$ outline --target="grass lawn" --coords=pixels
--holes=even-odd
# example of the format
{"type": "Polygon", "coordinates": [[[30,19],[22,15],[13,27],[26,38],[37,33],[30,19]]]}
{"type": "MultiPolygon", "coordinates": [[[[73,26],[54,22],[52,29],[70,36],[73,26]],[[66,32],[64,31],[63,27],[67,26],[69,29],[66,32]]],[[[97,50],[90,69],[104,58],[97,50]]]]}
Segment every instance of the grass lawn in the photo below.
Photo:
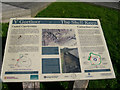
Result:
{"type": "MultiPolygon", "coordinates": [[[[55,2],[57,3],[53,3],[50,5],[45,9],[36,15],[35,17],[51,17],[68,18],[91,18],[100,19],[104,34],[107,44],[110,54],[114,69],[116,75],[116,79],[102,80],[90,80],[88,87],[88,89],[91,88],[120,88],[120,83],[117,82],[120,82],[120,73],[117,72],[120,72],[119,68],[120,62],[120,57],[119,59],[120,51],[120,41],[119,43],[120,37],[120,27],[119,29],[120,24],[118,20],[119,20],[118,17],[120,15],[120,11],[114,9],[98,6],[87,3],[80,3],[74,2],[76,3],[70,2],[55,2]]],[[[58,88],[58,87],[62,89],[69,89],[68,87],[69,83],[67,82],[59,82],[57,83],[41,83],[41,89],[45,90],[49,88],[54,87],[58,88]]],[[[8,26],[8,24],[1,24],[3,25],[2,32],[3,37],[6,37],[7,30],[8,26]]]]}

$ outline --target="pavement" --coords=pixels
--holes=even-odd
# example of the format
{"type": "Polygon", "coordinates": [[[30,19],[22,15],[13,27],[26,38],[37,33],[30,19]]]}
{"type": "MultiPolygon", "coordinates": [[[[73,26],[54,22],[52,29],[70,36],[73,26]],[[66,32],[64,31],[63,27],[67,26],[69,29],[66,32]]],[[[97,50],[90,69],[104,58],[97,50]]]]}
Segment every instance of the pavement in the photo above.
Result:
{"type": "Polygon", "coordinates": [[[4,2],[4,4],[8,4],[15,7],[26,9],[30,9],[31,11],[31,16],[37,15],[36,14],[36,13],[42,10],[48,6],[51,2],[4,2]]]}
{"type": "Polygon", "coordinates": [[[120,2],[89,2],[96,5],[103,6],[110,8],[112,8],[120,10],[120,2]]]}
{"type": "Polygon", "coordinates": [[[30,9],[26,9],[14,6],[7,4],[2,3],[2,22],[6,22],[4,23],[9,22],[10,18],[24,17],[31,17],[31,13],[30,9]]]}
{"type": "Polygon", "coordinates": [[[10,18],[25,17],[33,17],[34,16],[40,11],[47,7],[51,2],[2,2],[2,22],[6,23],[9,22],[10,18]]]}

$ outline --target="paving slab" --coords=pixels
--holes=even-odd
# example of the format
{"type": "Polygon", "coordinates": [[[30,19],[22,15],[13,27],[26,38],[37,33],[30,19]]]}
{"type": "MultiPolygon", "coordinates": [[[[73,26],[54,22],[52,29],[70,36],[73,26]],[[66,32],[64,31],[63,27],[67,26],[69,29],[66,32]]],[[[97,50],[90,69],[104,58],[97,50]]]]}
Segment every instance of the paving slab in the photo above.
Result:
{"type": "Polygon", "coordinates": [[[33,17],[34,16],[39,12],[48,6],[51,2],[2,2],[2,22],[9,22],[10,17],[11,18],[26,17],[33,17]]]}
{"type": "Polygon", "coordinates": [[[18,7],[17,7],[7,4],[2,3],[2,22],[9,22],[10,18],[24,17],[31,17],[31,13],[30,9],[26,9],[18,7]]]}

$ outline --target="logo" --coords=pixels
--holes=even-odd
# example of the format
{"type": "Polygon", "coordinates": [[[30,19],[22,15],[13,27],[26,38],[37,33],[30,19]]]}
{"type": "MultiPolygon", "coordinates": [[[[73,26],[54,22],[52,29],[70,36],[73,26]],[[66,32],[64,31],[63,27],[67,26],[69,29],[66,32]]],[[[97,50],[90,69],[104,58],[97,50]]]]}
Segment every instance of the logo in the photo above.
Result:
{"type": "Polygon", "coordinates": [[[33,80],[38,80],[38,75],[30,75],[30,79],[33,80]]]}
{"type": "Polygon", "coordinates": [[[4,77],[4,79],[19,79],[16,77],[4,77]]]}
{"type": "Polygon", "coordinates": [[[87,74],[90,75],[90,73],[87,74]]]}
{"type": "Polygon", "coordinates": [[[44,78],[58,78],[58,76],[44,76],[44,78]]]}

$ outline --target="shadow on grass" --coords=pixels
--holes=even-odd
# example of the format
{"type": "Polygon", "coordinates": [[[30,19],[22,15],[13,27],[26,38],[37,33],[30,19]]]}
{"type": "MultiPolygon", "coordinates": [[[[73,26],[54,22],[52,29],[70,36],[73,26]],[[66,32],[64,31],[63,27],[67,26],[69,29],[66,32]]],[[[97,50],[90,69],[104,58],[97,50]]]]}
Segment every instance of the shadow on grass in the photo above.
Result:
{"type": "Polygon", "coordinates": [[[40,88],[43,90],[52,90],[53,89],[58,90],[56,89],[63,90],[72,90],[73,89],[73,85],[74,83],[75,82],[71,81],[67,83],[69,84],[65,86],[65,85],[60,85],[63,83],[64,84],[64,82],[43,82],[40,84],[44,85],[40,88]],[[67,86],[69,87],[66,87],[67,86]]]}
{"type": "Polygon", "coordinates": [[[22,83],[3,83],[3,87],[2,90],[23,90],[22,85],[22,83]]]}
{"type": "Polygon", "coordinates": [[[3,59],[4,53],[6,42],[6,37],[2,37],[2,61],[3,59]]]}

